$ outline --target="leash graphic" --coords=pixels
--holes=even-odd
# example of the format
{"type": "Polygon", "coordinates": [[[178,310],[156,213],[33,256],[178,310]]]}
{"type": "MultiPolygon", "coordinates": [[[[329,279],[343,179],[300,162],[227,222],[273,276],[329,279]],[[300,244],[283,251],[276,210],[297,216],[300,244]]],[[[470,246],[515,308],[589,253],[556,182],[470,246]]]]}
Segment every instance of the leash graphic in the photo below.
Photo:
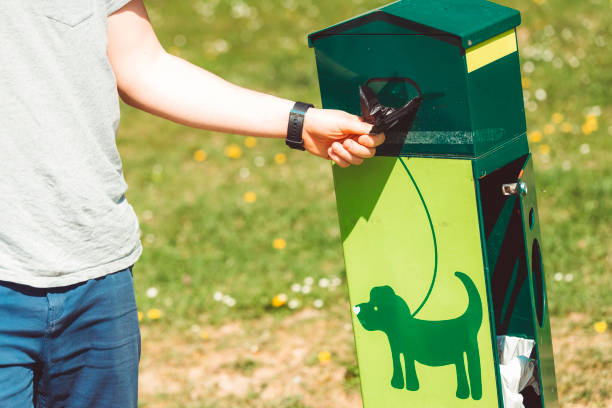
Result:
{"type": "Polygon", "coordinates": [[[434,263],[433,278],[427,293],[425,297],[422,302],[412,315],[414,318],[426,303],[432,293],[435,282],[437,276],[438,260],[438,254],[437,241],[433,224],[430,213],[423,196],[420,190],[416,181],[402,157],[399,157],[399,159],[412,182],[417,192],[426,213],[432,236],[433,241],[434,253],[434,263]]]}
{"type": "MultiPolygon", "coordinates": [[[[374,125],[371,133],[386,133],[390,128],[399,127],[410,128],[423,100],[423,95],[419,86],[414,80],[404,77],[379,77],[369,79],[367,82],[359,87],[362,115],[365,121],[374,125]],[[400,108],[395,108],[383,105],[380,101],[375,91],[369,85],[373,82],[389,82],[410,83],[416,90],[419,95],[410,100],[400,108]]],[[[432,293],[437,275],[438,263],[438,254],[437,241],[433,224],[430,213],[423,196],[416,181],[401,155],[399,159],[412,182],[418,194],[424,209],[426,213],[432,236],[434,251],[434,264],[433,277],[427,293],[422,302],[412,315],[414,318],[424,306],[432,293]]]]}

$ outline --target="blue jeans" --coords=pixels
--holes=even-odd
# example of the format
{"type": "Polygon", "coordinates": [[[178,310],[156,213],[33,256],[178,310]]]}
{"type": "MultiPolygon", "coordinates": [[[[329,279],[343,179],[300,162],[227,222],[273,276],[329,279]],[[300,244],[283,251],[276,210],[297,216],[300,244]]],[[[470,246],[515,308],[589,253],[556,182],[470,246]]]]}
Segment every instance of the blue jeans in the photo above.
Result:
{"type": "Polygon", "coordinates": [[[21,408],[31,407],[44,408],[103,408],[137,408],[137,396],[138,366],[140,354],[140,336],[131,269],[126,270],[72,286],[48,289],[39,289],[0,281],[0,407],[21,408]]]}

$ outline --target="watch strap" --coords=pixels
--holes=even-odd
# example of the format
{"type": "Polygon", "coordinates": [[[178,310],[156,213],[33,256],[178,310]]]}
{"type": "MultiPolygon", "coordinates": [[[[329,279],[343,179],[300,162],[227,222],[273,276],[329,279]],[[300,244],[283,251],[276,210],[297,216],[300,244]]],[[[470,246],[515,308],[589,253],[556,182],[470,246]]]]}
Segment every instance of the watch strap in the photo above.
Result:
{"type": "Polygon", "coordinates": [[[296,102],[290,113],[286,141],[287,146],[293,149],[305,151],[302,135],[305,115],[308,109],[314,107],[314,105],[301,102],[296,102]]]}

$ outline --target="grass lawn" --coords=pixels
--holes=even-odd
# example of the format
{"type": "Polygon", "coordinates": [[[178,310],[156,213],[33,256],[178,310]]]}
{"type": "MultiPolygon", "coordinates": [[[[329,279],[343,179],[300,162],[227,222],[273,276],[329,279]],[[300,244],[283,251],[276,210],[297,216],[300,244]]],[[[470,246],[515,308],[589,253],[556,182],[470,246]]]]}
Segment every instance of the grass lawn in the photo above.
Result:
{"type": "MultiPolygon", "coordinates": [[[[286,148],[281,141],[248,139],[189,129],[124,106],[118,141],[130,190],[128,196],[140,219],[145,252],[135,268],[136,295],[142,315],[143,345],[141,401],[142,407],[360,407],[358,380],[352,341],[342,253],[329,163],[286,148]]],[[[612,324],[612,246],[611,242],[612,184],[611,147],[612,133],[612,54],[609,43],[612,32],[611,0],[506,0],[502,2],[523,12],[523,23],[519,31],[529,135],[535,153],[544,258],[552,322],[560,397],[563,407],[612,407],[612,339],[605,323],[612,324]]],[[[306,45],[306,34],[386,3],[380,0],[231,0],[146,1],[161,42],[171,52],[243,86],[320,105],[313,53],[306,45]]]]}

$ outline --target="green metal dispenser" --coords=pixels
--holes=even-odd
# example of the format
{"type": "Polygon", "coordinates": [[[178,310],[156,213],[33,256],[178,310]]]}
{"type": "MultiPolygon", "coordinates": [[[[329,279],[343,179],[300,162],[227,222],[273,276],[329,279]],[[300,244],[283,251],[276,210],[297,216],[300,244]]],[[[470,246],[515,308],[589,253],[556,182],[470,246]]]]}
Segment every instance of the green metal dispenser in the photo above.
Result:
{"type": "Polygon", "coordinates": [[[386,141],[375,157],[361,166],[344,169],[334,166],[333,171],[350,297],[354,310],[353,321],[365,408],[426,407],[504,407],[502,370],[498,340],[502,336],[534,340],[535,345],[528,358],[536,364],[529,393],[523,392],[525,407],[558,407],[557,394],[542,258],[532,159],[528,146],[515,27],[520,24],[520,12],[483,0],[401,0],[308,36],[315,53],[324,108],[340,109],[385,122],[386,141]],[[403,107],[408,116],[393,117],[403,107]]]}

